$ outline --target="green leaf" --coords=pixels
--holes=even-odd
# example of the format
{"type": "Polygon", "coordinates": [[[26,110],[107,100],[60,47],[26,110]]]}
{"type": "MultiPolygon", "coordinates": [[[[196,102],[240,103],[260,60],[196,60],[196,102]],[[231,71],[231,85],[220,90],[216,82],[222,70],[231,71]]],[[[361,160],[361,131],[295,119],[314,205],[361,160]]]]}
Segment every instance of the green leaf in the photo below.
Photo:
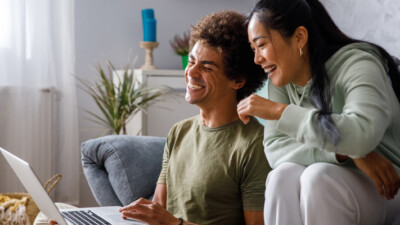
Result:
{"type": "Polygon", "coordinates": [[[106,63],[107,66],[104,70],[99,63],[96,67],[99,76],[99,80],[92,82],[79,78],[77,78],[81,85],[80,88],[90,95],[100,110],[101,116],[88,110],[84,110],[92,117],[90,120],[107,128],[112,130],[115,134],[119,134],[121,131],[125,133],[126,131],[126,124],[133,115],[141,111],[145,111],[146,106],[156,102],[162,98],[159,97],[172,93],[172,89],[167,87],[151,88],[145,87],[136,79],[133,68],[128,65],[125,68],[122,76],[114,76],[114,72],[116,69],[111,62],[107,58],[106,63]]]}

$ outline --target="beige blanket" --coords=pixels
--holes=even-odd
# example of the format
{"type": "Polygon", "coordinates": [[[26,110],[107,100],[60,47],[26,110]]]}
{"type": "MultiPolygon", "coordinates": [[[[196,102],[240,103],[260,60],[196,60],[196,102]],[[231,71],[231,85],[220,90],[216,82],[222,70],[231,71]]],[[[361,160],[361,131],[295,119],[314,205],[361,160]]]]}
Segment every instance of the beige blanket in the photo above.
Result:
{"type": "Polygon", "coordinates": [[[1,195],[0,193],[0,224],[5,225],[30,225],[29,218],[26,211],[26,206],[28,199],[27,197],[23,197],[22,199],[18,199],[12,198],[6,195],[1,195]]]}

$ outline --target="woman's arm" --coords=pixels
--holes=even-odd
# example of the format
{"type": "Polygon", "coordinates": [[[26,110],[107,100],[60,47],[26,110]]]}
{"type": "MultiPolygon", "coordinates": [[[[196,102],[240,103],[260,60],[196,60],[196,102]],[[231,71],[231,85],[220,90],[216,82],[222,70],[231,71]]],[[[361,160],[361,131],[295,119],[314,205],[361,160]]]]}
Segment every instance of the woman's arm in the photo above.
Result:
{"type": "MultiPolygon", "coordinates": [[[[273,117],[267,118],[264,135],[264,144],[269,162],[273,168],[283,162],[293,162],[308,165],[315,162],[327,162],[338,163],[335,153],[357,158],[363,157],[378,145],[391,120],[391,104],[395,104],[391,100],[388,91],[391,87],[387,80],[384,70],[375,57],[367,55],[347,68],[345,72],[335,80],[335,96],[334,101],[343,101],[343,107],[336,108],[336,113],[332,113],[332,118],[340,133],[341,137],[337,146],[325,138],[316,122],[318,117],[318,110],[313,107],[304,107],[291,104],[285,87],[278,88],[273,86],[271,81],[269,87],[269,99],[274,102],[278,102],[287,105],[277,121],[273,117]]],[[[270,104],[262,110],[268,111],[272,114],[278,110],[270,104]]],[[[239,115],[243,110],[243,105],[239,104],[239,115]]],[[[336,102],[334,106],[341,105],[336,102]]]]}
{"type": "Polygon", "coordinates": [[[392,104],[398,104],[391,99],[389,90],[392,88],[386,76],[383,68],[374,57],[368,55],[357,61],[353,61],[351,65],[343,69],[345,72],[338,76],[332,85],[335,85],[333,101],[333,108],[334,112],[331,116],[340,133],[340,141],[336,147],[328,138],[325,142],[317,123],[318,114],[318,110],[311,108],[306,108],[295,105],[289,105],[285,110],[277,124],[276,129],[297,140],[298,142],[318,148],[344,155],[348,155],[353,158],[358,158],[363,157],[377,147],[381,140],[392,119],[392,104]]]}
{"type": "MultiPolygon", "coordinates": [[[[316,162],[323,162],[338,163],[336,159],[335,153],[323,151],[309,145],[305,145],[294,138],[276,129],[278,120],[272,120],[266,116],[266,113],[259,113],[257,114],[253,112],[262,111],[258,109],[262,107],[264,111],[272,110],[271,115],[279,111],[273,110],[262,103],[269,100],[262,100],[258,95],[258,98],[253,99],[261,99],[258,103],[254,101],[242,101],[238,106],[238,112],[242,119],[242,121],[246,114],[253,115],[250,112],[261,118],[267,119],[264,129],[264,139],[265,153],[272,168],[275,168],[283,162],[292,162],[304,165],[309,165],[316,162]]],[[[268,92],[270,102],[278,102],[285,106],[291,104],[285,87],[276,87],[269,81],[268,92]]]]}

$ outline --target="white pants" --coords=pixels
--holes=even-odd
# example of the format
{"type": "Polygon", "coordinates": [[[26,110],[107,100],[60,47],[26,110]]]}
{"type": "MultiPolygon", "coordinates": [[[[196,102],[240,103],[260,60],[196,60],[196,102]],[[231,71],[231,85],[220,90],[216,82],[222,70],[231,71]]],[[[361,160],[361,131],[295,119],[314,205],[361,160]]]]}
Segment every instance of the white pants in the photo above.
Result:
{"type": "Polygon", "coordinates": [[[292,163],[283,163],[269,173],[266,183],[264,214],[264,219],[266,225],[336,225],[361,225],[400,224],[400,193],[396,195],[394,200],[386,200],[379,195],[374,183],[365,175],[361,172],[357,170],[326,163],[316,163],[309,166],[308,167],[292,163]]]}

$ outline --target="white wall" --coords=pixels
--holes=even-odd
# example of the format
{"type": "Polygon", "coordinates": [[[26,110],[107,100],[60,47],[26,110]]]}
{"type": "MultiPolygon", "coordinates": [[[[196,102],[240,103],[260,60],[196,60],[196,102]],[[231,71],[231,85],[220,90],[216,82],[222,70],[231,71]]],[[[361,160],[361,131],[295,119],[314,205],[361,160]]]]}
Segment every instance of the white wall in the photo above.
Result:
{"type": "Polygon", "coordinates": [[[333,19],[342,31],[354,38],[365,40],[378,44],[385,48],[389,53],[400,58],[400,0],[321,0],[333,19]]]}
{"type": "MultiPolygon", "coordinates": [[[[249,11],[256,1],[252,0],[120,0],[79,0],[75,2],[76,12],[75,20],[76,54],[76,72],[78,77],[91,80],[97,77],[94,69],[95,63],[103,63],[106,58],[110,59],[116,67],[123,67],[128,61],[128,57],[132,59],[137,55],[138,59],[135,67],[140,67],[144,61],[144,50],[139,47],[139,43],[142,39],[141,14],[141,8],[154,8],[157,21],[157,40],[160,44],[158,48],[154,50],[154,64],[161,69],[181,69],[180,58],[174,54],[169,45],[169,41],[175,34],[179,34],[189,29],[191,25],[196,23],[205,14],[223,9],[230,9],[245,13],[249,11]]],[[[356,38],[368,40],[379,44],[388,49],[391,54],[400,57],[400,19],[398,13],[400,9],[400,0],[321,0],[339,27],[346,33],[356,38]]],[[[79,114],[80,142],[96,137],[100,133],[100,129],[93,129],[98,126],[85,119],[87,115],[80,109],[79,114]]],[[[81,186],[80,197],[82,206],[96,205],[83,175],[81,175],[81,186]]],[[[96,107],[90,97],[78,90],[78,108],[96,111],[96,107]]]]}

